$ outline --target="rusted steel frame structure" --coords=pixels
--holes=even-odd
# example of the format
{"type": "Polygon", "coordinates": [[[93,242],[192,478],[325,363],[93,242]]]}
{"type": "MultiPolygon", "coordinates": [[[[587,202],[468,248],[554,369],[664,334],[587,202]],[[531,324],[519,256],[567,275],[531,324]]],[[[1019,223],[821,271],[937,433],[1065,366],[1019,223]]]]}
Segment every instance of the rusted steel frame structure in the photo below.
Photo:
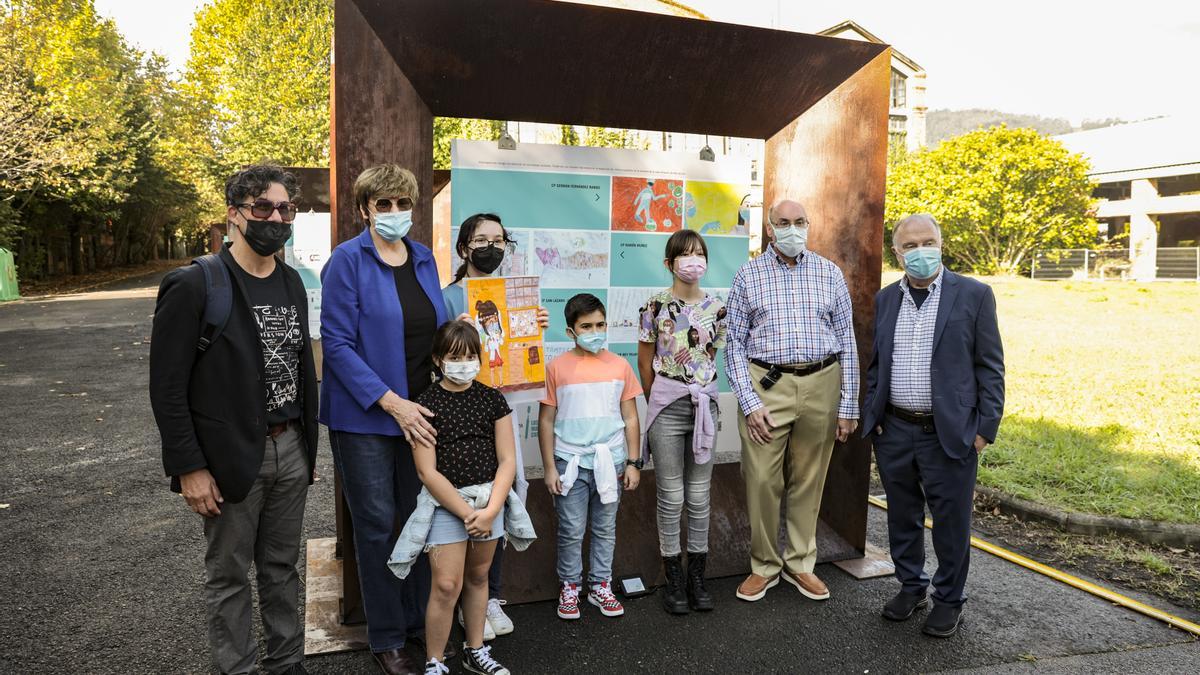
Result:
{"type": "MultiPolygon", "coordinates": [[[[336,0],[331,169],[334,243],[356,236],[363,224],[354,212],[352,184],[359,171],[380,162],[396,162],[414,171],[421,186],[411,236],[428,244],[432,239],[433,116],[444,116],[562,123],[766,139],[764,175],[765,204],[785,195],[805,203],[812,221],[809,246],[842,266],[853,296],[860,360],[865,369],[872,336],[873,296],[880,284],[890,51],[886,45],[546,0],[336,0]]],[[[870,444],[857,438],[835,449],[823,501],[819,538],[822,561],[852,558],[864,554],[870,444]]],[[[737,465],[720,465],[714,473],[713,527],[709,569],[715,577],[748,570],[748,536],[743,487],[737,465]]],[[[621,509],[615,571],[657,578],[660,564],[654,520],[653,477],[649,472],[621,509]]],[[[529,505],[544,539],[506,565],[506,596],[518,601],[550,597],[555,593],[553,516],[548,494],[534,486],[529,505]]],[[[343,618],[350,623],[363,618],[346,510],[338,509],[345,564],[343,618]]]]}

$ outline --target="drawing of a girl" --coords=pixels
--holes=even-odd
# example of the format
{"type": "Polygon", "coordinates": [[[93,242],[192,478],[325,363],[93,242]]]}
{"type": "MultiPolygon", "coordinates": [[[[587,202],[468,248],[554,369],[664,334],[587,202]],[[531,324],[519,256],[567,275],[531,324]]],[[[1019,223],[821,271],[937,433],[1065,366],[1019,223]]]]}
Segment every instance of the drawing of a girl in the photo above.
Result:
{"type": "Polygon", "coordinates": [[[504,342],[504,333],[498,308],[492,300],[481,300],[476,302],[475,308],[476,312],[475,322],[481,336],[482,343],[488,355],[492,378],[492,387],[499,387],[503,385],[503,370],[504,362],[501,356],[504,342]]]}

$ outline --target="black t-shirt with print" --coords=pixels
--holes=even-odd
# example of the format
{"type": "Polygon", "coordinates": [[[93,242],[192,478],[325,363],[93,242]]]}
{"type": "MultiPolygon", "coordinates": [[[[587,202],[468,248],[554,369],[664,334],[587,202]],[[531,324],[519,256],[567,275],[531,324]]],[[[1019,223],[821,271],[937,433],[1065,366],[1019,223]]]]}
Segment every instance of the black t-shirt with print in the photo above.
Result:
{"type": "Polygon", "coordinates": [[[433,384],[416,400],[436,415],[431,421],[438,433],[435,449],[437,470],[457,488],[486,483],[494,480],[498,467],[495,438],[495,422],[512,412],[500,391],[474,381],[466,391],[450,392],[439,384],[433,384]]]}
{"type": "Polygon", "coordinates": [[[258,278],[238,268],[238,272],[244,284],[259,333],[264,363],[267,424],[271,426],[300,418],[301,412],[299,389],[301,385],[300,364],[300,351],[303,345],[303,336],[298,309],[290,300],[281,263],[277,261],[274,272],[265,278],[258,278]]]}

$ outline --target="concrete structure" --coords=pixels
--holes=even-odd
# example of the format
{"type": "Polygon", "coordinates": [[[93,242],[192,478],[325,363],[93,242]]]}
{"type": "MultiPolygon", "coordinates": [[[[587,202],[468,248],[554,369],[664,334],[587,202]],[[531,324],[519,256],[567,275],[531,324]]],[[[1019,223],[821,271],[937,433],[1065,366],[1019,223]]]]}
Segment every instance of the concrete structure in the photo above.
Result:
{"type": "MultiPolygon", "coordinates": [[[[1181,269],[1170,249],[1200,246],[1200,132],[1200,116],[1163,118],[1056,136],[1069,150],[1083,154],[1092,164],[1090,176],[1097,184],[1094,195],[1100,199],[1096,213],[1100,225],[1099,236],[1106,241],[1128,237],[1132,277],[1140,282],[1164,278],[1198,278],[1200,270],[1181,269]]],[[[1178,260],[1195,260],[1194,256],[1185,255],[1178,260]]]]}

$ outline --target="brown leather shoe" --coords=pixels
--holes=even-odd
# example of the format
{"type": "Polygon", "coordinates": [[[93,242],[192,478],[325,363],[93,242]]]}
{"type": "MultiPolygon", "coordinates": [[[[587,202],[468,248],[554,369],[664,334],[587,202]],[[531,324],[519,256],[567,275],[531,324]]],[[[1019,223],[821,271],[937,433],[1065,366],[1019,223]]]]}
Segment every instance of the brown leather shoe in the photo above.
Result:
{"type": "Polygon", "coordinates": [[[383,652],[373,652],[372,655],[382,672],[388,675],[417,675],[424,672],[423,665],[419,666],[410,654],[402,649],[394,649],[383,652]]]}
{"type": "Polygon", "coordinates": [[[739,586],[736,592],[736,596],[742,600],[751,602],[759,600],[763,598],[768,590],[778,584],[779,579],[779,575],[770,578],[751,573],[739,586]]]}
{"type": "Polygon", "coordinates": [[[831,596],[826,585],[813,573],[796,573],[786,570],[783,573],[784,578],[801,592],[805,597],[814,600],[826,600],[831,596]]]}

